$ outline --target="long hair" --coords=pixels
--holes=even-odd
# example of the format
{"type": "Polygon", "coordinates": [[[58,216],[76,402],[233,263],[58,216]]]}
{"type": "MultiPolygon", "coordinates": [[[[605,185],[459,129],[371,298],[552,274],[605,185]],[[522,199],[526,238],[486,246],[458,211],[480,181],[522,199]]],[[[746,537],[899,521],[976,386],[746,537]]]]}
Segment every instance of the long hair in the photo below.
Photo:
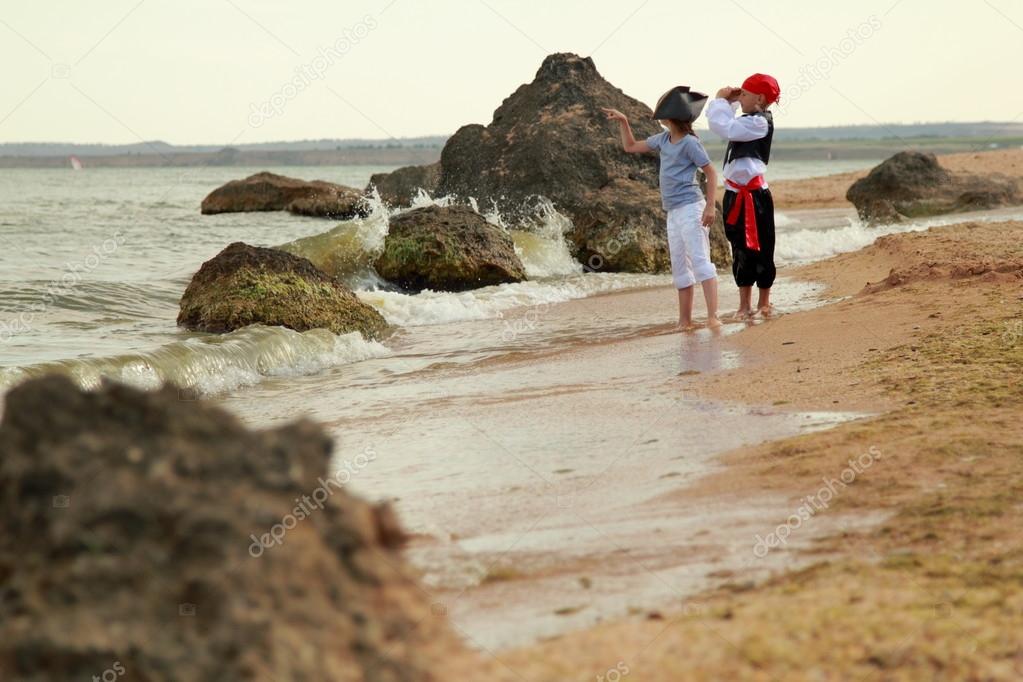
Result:
{"type": "Polygon", "coordinates": [[[680,120],[676,119],[667,119],[683,133],[683,136],[692,135],[698,137],[693,128],[691,122],[684,122],[680,120]]]}

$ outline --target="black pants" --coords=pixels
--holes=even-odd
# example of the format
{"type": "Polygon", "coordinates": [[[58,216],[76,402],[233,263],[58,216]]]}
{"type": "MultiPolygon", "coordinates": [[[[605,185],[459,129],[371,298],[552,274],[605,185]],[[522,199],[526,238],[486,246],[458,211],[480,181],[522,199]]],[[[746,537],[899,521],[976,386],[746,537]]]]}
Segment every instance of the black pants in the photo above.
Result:
{"type": "Polygon", "coordinates": [[[738,195],[735,191],[725,191],[722,204],[722,208],[725,219],[725,234],[731,245],[732,251],[732,271],[737,287],[750,287],[754,285],[761,289],[769,289],[773,285],[776,275],[776,268],[774,262],[775,230],[773,198],[769,189],[765,188],[751,191],[756,219],[760,251],[754,251],[747,248],[745,232],[745,206],[741,206],[735,224],[729,225],[727,219],[738,195]]]}

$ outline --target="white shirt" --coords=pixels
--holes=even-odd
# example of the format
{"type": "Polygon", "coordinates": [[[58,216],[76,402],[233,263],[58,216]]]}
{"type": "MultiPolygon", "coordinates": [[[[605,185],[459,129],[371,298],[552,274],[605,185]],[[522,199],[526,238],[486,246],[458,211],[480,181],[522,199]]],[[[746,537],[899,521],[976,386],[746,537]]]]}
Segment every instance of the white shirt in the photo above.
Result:
{"type": "MultiPolygon", "coordinates": [[[[723,98],[716,98],[707,104],[706,113],[710,129],[725,140],[739,142],[756,140],[765,137],[770,129],[767,120],[761,116],[749,116],[735,117],[739,106],[738,102],[729,102],[723,98]]],[[[762,160],[750,157],[732,159],[723,169],[723,178],[744,186],[757,176],[766,174],[766,165],[762,160]]],[[[725,183],[726,191],[735,191],[725,183]]],[[[763,187],[768,187],[765,180],[763,187]]]]}

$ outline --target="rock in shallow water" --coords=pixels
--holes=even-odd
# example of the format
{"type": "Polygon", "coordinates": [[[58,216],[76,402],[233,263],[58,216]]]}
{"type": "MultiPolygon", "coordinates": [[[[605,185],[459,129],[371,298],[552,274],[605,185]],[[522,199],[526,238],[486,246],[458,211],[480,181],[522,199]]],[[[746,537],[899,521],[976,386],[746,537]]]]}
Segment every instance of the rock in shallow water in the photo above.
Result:
{"type": "Polygon", "coordinates": [[[969,210],[980,210],[1023,203],[1018,183],[1013,179],[998,175],[984,176],[966,173],[954,173],[942,167],[934,154],[911,151],[904,151],[896,154],[872,169],[869,174],[853,183],[847,192],[846,199],[854,204],[861,219],[872,224],[898,222],[906,218],[924,217],[969,210]]]}
{"type": "MultiPolygon", "coordinates": [[[[531,83],[520,86],[495,112],[490,126],[468,125],[458,130],[443,149],[435,192],[476,199],[484,208],[495,204],[505,216],[514,219],[529,211],[539,195],[552,200],[557,209],[572,218],[574,227],[568,236],[576,257],[585,264],[599,263],[603,271],[661,272],[671,268],[666,239],[666,217],[658,194],[658,156],[626,154],[621,148],[617,125],[607,120],[600,107],[611,107],[621,110],[630,118],[637,140],[662,131],[648,106],[624,94],[599,74],[592,59],[570,54],[548,55],[531,83]]],[[[723,266],[730,264],[730,251],[720,223],[710,230],[716,265],[723,266]]],[[[399,169],[405,179],[416,177],[410,169],[399,169]]],[[[385,184],[385,178],[377,177],[378,186],[385,184]]]]}
{"type": "Polygon", "coordinates": [[[374,264],[380,276],[406,289],[417,291],[424,289],[447,291],[459,291],[504,283],[519,282],[526,278],[523,266],[515,251],[512,237],[470,208],[461,206],[430,206],[399,214],[391,219],[383,251],[374,264]]]}
{"type": "Polygon", "coordinates": [[[299,332],[321,327],[339,335],[356,331],[368,338],[378,338],[387,330],[387,323],[375,309],[359,300],[354,293],[338,280],[322,272],[306,259],[286,252],[235,242],[201,266],[182,296],[177,323],[189,329],[223,334],[251,324],[289,327],[299,332]]]}
{"type": "Polygon", "coordinates": [[[440,177],[440,164],[439,162],[424,166],[412,166],[404,167],[388,173],[380,173],[372,175],[368,189],[376,188],[382,200],[390,206],[397,207],[408,206],[416,197],[421,189],[432,195],[436,193],[440,177]]]}
{"type": "Polygon", "coordinates": [[[111,384],[94,393],[81,392],[68,378],[54,376],[28,381],[7,394],[0,435],[0,679],[27,682],[94,679],[108,671],[120,679],[160,682],[305,680],[373,681],[450,679],[442,671],[461,654],[443,619],[436,617],[397,550],[404,537],[391,510],[353,498],[330,473],[331,439],[316,424],[301,422],[266,431],[251,431],[223,410],[185,399],[171,386],[149,393],[111,384]],[[319,503],[305,502],[308,514],[295,511],[302,496],[319,503]]]}
{"type": "Polygon", "coordinates": [[[287,210],[295,214],[344,220],[369,214],[365,196],[361,191],[333,183],[321,181],[306,181],[266,172],[261,172],[240,180],[234,180],[211,192],[202,202],[201,211],[204,215],[234,212],[251,212],[287,210]]]}

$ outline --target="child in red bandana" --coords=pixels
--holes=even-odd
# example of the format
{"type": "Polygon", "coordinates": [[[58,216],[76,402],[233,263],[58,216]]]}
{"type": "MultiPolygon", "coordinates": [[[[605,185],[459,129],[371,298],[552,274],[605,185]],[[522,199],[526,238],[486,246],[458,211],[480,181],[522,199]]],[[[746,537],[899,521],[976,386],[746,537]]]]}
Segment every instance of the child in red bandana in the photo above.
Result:
{"type": "Polygon", "coordinates": [[[726,235],[732,247],[734,279],[740,290],[740,304],[736,316],[743,319],[752,315],[752,288],[755,283],[759,291],[757,310],[764,318],[771,314],[770,293],[776,274],[774,259],[775,233],[773,199],[764,176],[769,159],[774,129],[772,114],[768,109],[780,97],[780,89],[774,77],[755,73],[744,81],[741,88],[725,87],[719,90],[716,98],[708,104],[706,112],[711,131],[728,141],[723,170],[726,191],[723,201],[726,235]],[[742,116],[736,117],[736,110],[741,108],[742,116]]]}

